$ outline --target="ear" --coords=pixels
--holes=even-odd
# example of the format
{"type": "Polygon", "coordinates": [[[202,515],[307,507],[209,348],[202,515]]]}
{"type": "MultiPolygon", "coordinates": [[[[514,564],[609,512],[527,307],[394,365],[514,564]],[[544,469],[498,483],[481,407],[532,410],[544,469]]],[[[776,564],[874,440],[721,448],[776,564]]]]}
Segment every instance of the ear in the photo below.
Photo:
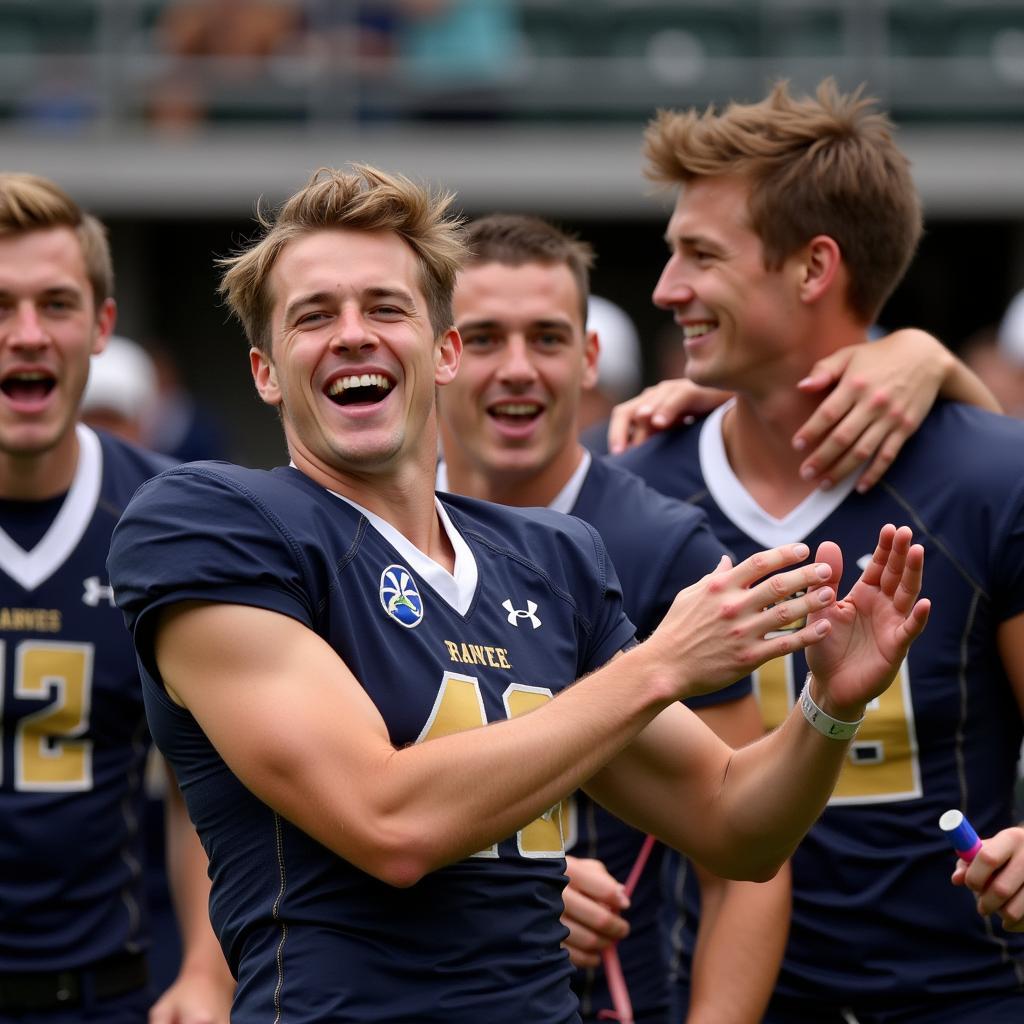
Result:
{"type": "Polygon", "coordinates": [[[108,297],[100,306],[97,312],[96,329],[92,347],[92,354],[97,355],[104,350],[113,332],[117,313],[115,300],[108,297]]]}
{"type": "Polygon", "coordinates": [[[458,331],[452,327],[441,336],[439,341],[435,345],[435,384],[442,385],[450,383],[456,376],[461,360],[463,345],[461,337],[458,331]]]}
{"type": "Polygon", "coordinates": [[[252,347],[249,354],[252,376],[259,396],[267,405],[276,406],[281,404],[281,393],[276,374],[276,369],[270,358],[257,348],[252,347]]]}
{"type": "Polygon", "coordinates": [[[798,256],[798,282],[800,299],[806,303],[812,304],[824,297],[835,284],[842,264],[842,254],[838,243],[828,235],[818,235],[810,240],[798,256]]]}
{"type": "Polygon", "coordinates": [[[582,379],[582,389],[589,390],[595,387],[598,379],[598,364],[600,348],[599,338],[596,331],[587,331],[584,337],[584,371],[582,379]]]}

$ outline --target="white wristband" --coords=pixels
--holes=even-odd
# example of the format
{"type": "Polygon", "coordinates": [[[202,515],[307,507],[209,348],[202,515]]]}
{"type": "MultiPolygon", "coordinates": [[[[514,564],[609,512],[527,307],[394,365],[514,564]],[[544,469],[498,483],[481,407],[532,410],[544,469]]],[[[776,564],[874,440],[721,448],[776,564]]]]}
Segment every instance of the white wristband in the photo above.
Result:
{"type": "Polygon", "coordinates": [[[810,671],[807,676],[798,702],[805,718],[813,727],[823,735],[831,739],[845,741],[854,737],[863,721],[863,717],[855,722],[845,722],[832,717],[818,707],[811,696],[809,687],[811,676],[810,671]]]}

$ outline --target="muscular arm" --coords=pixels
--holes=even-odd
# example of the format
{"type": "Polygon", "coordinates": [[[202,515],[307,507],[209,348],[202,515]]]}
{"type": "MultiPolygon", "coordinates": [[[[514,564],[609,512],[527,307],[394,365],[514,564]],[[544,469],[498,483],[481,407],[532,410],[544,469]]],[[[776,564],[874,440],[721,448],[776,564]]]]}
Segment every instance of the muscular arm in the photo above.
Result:
{"type": "MultiPolygon", "coordinates": [[[[761,883],[725,880],[694,864],[701,892],[701,909],[691,970],[690,1004],[686,1024],[754,1024],[761,1020],[774,986],[787,940],[791,908],[791,878],[788,864],[772,879],[761,883]]],[[[763,736],[763,720],[753,694],[739,700],[696,710],[696,714],[717,735],[732,747],[740,747],[763,736]]]]}
{"type": "Polygon", "coordinates": [[[208,906],[210,887],[207,858],[189,818],[173,773],[168,769],[168,783],[165,801],[168,875],[182,939],[182,963],[176,980],[151,1009],[149,1024],[228,1024],[235,983],[230,973],[210,923],[208,906]]]}
{"type": "MultiPolygon", "coordinates": [[[[590,795],[625,821],[679,849],[719,875],[761,881],[773,876],[823,809],[845,757],[847,744],[826,737],[807,723],[797,705],[777,731],[734,753],[681,704],[667,708],[624,750],[584,787],[590,795]]],[[[838,721],[858,721],[867,702],[890,685],[914,638],[925,628],[930,602],[917,600],[923,572],[923,549],[911,545],[911,531],[888,526],[882,529],[873,558],[846,598],[809,616],[810,624],[827,617],[833,627],[820,643],[807,649],[807,661],[813,675],[811,695],[819,707],[838,721]]],[[[834,543],[821,544],[816,557],[833,564],[832,578],[841,578],[842,556],[834,543]]]]}
{"type": "MultiPolygon", "coordinates": [[[[810,565],[754,585],[766,573],[807,555],[806,546],[788,547],[718,571],[680,594],[663,624],[650,639],[527,715],[395,750],[376,707],[335,652],[319,636],[288,616],[257,608],[225,604],[181,603],[162,613],[155,639],[155,656],[168,693],[189,709],[227,764],[256,796],[348,861],[394,885],[411,885],[427,872],[467,856],[527,826],[605,764],[666,706],[701,689],[715,689],[758,663],[821,638],[817,625],[765,641],[782,608],[795,621],[822,603],[807,595],[765,612],[772,599],[822,581],[810,565]],[[466,786],[466,779],[487,779],[487,785],[466,786]]],[[[715,785],[727,767],[729,748],[695,742],[706,755],[692,789],[715,785]]],[[[705,731],[694,718],[681,724],[683,740],[705,731]]]]}

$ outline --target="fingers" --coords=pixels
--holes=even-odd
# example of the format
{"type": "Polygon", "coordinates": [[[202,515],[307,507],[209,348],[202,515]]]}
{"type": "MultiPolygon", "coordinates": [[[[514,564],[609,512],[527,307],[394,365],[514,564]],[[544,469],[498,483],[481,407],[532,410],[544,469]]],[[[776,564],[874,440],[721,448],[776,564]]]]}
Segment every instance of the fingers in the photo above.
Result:
{"type": "Polygon", "coordinates": [[[728,392],[701,387],[684,378],[666,380],[644,389],[639,395],[616,406],[611,413],[608,435],[609,450],[613,453],[624,451],[628,447],[640,444],[654,434],[669,427],[691,415],[702,414],[722,404],[729,396],[728,392]]]}
{"type": "Polygon", "coordinates": [[[567,857],[567,867],[570,883],[563,893],[564,907],[562,922],[569,931],[569,935],[563,943],[575,965],[581,967],[597,966],[600,962],[601,951],[628,935],[629,925],[619,912],[628,908],[629,902],[620,883],[610,875],[599,860],[567,857]]]}
{"type": "Polygon", "coordinates": [[[882,477],[888,470],[905,443],[914,431],[899,429],[893,429],[885,437],[878,447],[874,457],[862,473],[856,484],[857,492],[863,494],[870,490],[882,477]]]}
{"type": "Polygon", "coordinates": [[[864,583],[870,586],[880,586],[882,574],[887,565],[897,528],[891,524],[885,524],[880,530],[878,542],[869,563],[862,572],[861,579],[864,583]]]}
{"type": "Polygon", "coordinates": [[[836,427],[847,415],[854,404],[853,397],[848,390],[838,388],[825,399],[815,410],[809,418],[798,430],[792,439],[793,447],[799,451],[809,450],[822,445],[836,427]]]}
{"type": "Polygon", "coordinates": [[[976,894],[978,912],[983,915],[998,913],[1006,929],[1013,931],[1024,931],[1024,828],[1014,827],[1002,831],[985,840],[978,854],[962,874],[964,884],[976,894]]]}
{"type": "MultiPolygon", "coordinates": [[[[745,588],[786,567],[802,561],[808,557],[809,549],[806,544],[798,543],[778,547],[759,552],[740,562],[729,574],[729,581],[745,588]]],[[[777,593],[776,600],[793,591],[781,592],[777,593]]]]}
{"type": "Polygon", "coordinates": [[[614,454],[626,450],[632,435],[634,414],[643,399],[643,393],[615,406],[610,415],[607,439],[610,452],[614,454]]]}
{"type": "MultiPolygon", "coordinates": [[[[807,376],[798,382],[796,386],[801,392],[810,393],[824,391],[839,381],[847,366],[855,350],[855,346],[846,346],[828,356],[817,361],[812,367],[807,376]]],[[[798,449],[803,446],[794,444],[798,449]]],[[[797,436],[802,433],[802,427],[797,436]]]]}

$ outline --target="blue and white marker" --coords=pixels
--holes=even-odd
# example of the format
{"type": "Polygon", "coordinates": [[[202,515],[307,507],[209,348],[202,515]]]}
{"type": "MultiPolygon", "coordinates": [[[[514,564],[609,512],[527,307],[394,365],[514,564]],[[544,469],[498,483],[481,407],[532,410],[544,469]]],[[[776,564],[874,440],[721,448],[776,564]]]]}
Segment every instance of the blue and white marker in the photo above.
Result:
{"type": "Polygon", "coordinates": [[[960,810],[952,809],[945,812],[939,819],[939,828],[945,833],[957,855],[966,862],[971,863],[982,847],[982,843],[976,832],[960,810]]]}

